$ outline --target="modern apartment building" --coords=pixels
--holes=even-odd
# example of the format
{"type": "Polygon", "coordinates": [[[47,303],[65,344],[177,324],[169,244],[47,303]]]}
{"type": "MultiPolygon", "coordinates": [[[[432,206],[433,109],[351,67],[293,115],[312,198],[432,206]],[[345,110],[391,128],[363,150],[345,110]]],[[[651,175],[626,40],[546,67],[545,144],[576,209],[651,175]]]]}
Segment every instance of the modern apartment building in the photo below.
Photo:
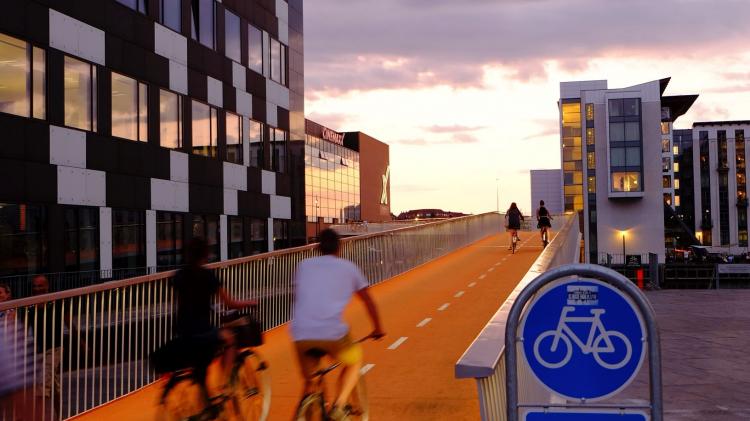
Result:
{"type": "Polygon", "coordinates": [[[0,188],[0,276],[43,272],[100,271],[116,274],[118,270],[138,268],[165,269],[182,263],[182,245],[193,236],[205,237],[211,246],[211,260],[226,259],[305,243],[304,155],[289,144],[305,140],[302,0],[107,0],[91,1],[5,0],[0,18],[0,188]]]}
{"type": "Polygon", "coordinates": [[[664,96],[669,80],[667,78],[625,88],[609,89],[606,81],[561,82],[560,87],[560,112],[564,210],[578,212],[583,216],[585,255],[588,262],[601,262],[604,255],[619,255],[656,253],[663,262],[665,254],[664,223],[665,203],[674,204],[673,172],[678,169],[672,165],[673,144],[672,135],[672,123],[689,109],[698,95],[676,96],[664,96]],[[663,166],[669,159],[669,168],[663,166]]]}
{"type": "Polygon", "coordinates": [[[530,170],[531,199],[531,210],[534,211],[538,206],[541,200],[545,201],[545,206],[551,214],[563,214],[563,191],[562,187],[563,183],[563,172],[559,169],[545,169],[543,170],[530,170]]]}

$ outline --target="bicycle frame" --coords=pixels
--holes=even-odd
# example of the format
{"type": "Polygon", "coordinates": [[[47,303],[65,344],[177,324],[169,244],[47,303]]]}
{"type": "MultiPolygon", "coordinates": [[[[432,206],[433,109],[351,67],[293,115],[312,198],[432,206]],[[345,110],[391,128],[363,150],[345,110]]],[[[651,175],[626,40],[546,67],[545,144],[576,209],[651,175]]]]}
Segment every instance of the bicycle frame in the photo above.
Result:
{"type": "Polygon", "coordinates": [[[568,317],[567,314],[575,310],[575,307],[569,306],[565,306],[561,314],[551,348],[554,353],[556,350],[561,337],[564,333],[578,346],[584,354],[588,354],[594,351],[593,346],[593,340],[597,337],[596,333],[600,332],[603,337],[606,346],[595,350],[601,352],[614,352],[614,346],[608,336],[601,320],[601,315],[605,313],[605,309],[595,309],[591,310],[592,317],[568,317]],[[591,323],[591,325],[585,345],[577,335],[568,325],[568,323],[591,323]]]}

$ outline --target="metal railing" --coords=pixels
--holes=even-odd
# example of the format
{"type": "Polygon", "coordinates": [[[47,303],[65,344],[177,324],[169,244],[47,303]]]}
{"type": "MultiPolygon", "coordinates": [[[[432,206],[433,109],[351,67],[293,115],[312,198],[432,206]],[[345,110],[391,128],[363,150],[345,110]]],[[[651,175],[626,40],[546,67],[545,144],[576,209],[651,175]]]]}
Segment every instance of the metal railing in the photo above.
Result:
{"type": "MultiPolygon", "coordinates": [[[[45,412],[45,419],[64,419],[99,406],[151,383],[155,380],[155,374],[148,363],[150,354],[172,337],[176,301],[170,284],[176,271],[170,271],[0,303],[0,333],[16,344],[27,342],[31,352],[27,354],[22,346],[14,346],[13,361],[30,367],[24,378],[42,397],[38,398],[34,409],[45,412]]],[[[359,266],[371,284],[376,284],[500,231],[502,226],[501,216],[494,212],[345,239],[342,243],[342,255],[359,266]]],[[[255,311],[267,331],[288,321],[292,315],[294,270],[300,261],[319,254],[314,244],[302,247],[263,254],[208,265],[216,274],[232,296],[257,299],[260,304],[255,311]]]]}
{"type": "MultiPolygon", "coordinates": [[[[552,268],[565,264],[578,262],[580,253],[580,234],[577,214],[565,215],[564,224],[552,241],[544,250],[520,282],[455,365],[455,377],[460,379],[465,378],[473,378],[477,381],[481,417],[483,421],[503,421],[507,419],[506,404],[506,369],[504,360],[505,344],[505,327],[510,310],[515,300],[523,289],[538,276],[552,268]]],[[[522,368],[519,372],[519,395],[540,402],[551,402],[555,399],[548,390],[542,387],[532,379],[532,373],[522,368]]]]}

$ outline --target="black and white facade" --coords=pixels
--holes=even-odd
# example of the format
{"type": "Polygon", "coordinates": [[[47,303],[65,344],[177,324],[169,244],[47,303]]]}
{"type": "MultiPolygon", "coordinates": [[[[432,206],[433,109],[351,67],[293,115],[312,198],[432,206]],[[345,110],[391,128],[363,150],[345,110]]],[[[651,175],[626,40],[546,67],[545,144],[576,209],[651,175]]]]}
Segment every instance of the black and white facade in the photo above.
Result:
{"type": "Polygon", "coordinates": [[[305,242],[304,159],[289,144],[305,141],[302,0],[97,0],[83,1],[37,0],[5,0],[0,18],[0,277],[21,274],[82,271],[105,271],[138,268],[168,268],[182,263],[182,245],[193,236],[205,237],[212,248],[212,260],[227,259],[294,245],[305,242]]]}

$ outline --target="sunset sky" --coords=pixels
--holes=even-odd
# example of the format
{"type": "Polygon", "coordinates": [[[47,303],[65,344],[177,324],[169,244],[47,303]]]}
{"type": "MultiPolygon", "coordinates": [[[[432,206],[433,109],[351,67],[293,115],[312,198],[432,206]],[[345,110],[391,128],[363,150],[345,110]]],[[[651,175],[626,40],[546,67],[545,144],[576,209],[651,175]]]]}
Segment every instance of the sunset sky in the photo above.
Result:
{"type": "Polygon", "coordinates": [[[339,131],[362,131],[390,144],[392,212],[418,208],[434,208],[475,213],[496,209],[496,181],[499,177],[501,209],[515,200],[526,214],[530,211],[529,169],[560,168],[557,100],[561,81],[596,79],[608,79],[610,89],[672,76],[667,94],[700,94],[691,111],[677,121],[676,128],[689,128],[694,121],[750,119],[750,0],[314,0],[305,4],[305,59],[306,113],[309,118],[339,131]]]}

